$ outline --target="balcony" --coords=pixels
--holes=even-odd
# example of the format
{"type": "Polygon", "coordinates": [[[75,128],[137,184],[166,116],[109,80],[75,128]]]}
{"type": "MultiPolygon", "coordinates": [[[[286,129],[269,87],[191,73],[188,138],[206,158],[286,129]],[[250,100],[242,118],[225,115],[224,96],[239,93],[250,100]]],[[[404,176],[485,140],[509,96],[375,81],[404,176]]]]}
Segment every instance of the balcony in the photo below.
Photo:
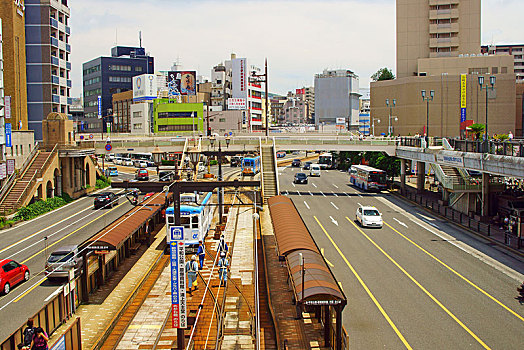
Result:
{"type": "Polygon", "coordinates": [[[51,45],[57,48],[59,47],[59,43],[58,39],[54,38],[55,37],[50,37],[50,41],[51,45]]]}
{"type": "Polygon", "coordinates": [[[52,75],[52,83],[57,85],[59,84],[59,80],[60,80],[58,76],[52,75]]]}
{"type": "Polygon", "coordinates": [[[70,62],[66,62],[66,69],[71,70],[71,63],[70,62]]]}
{"type": "Polygon", "coordinates": [[[459,24],[457,23],[449,23],[445,24],[430,24],[430,31],[429,29],[430,34],[447,33],[458,33],[459,31],[459,24]]]}
{"type": "Polygon", "coordinates": [[[71,52],[71,48],[70,44],[65,44],[65,46],[66,52],[70,53],[71,52]]]}
{"type": "Polygon", "coordinates": [[[430,10],[429,13],[429,18],[430,20],[443,19],[454,19],[459,18],[459,13],[458,9],[441,9],[437,10],[430,10]]]}
{"type": "Polygon", "coordinates": [[[72,81],[69,79],[67,79],[66,83],[67,87],[71,88],[72,86],[72,81]]]}
{"type": "Polygon", "coordinates": [[[55,94],[53,94],[52,97],[52,102],[55,103],[60,103],[60,96],[55,94]]]}
{"type": "Polygon", "coordinates": [[[441,5],[452,5],[456,4],[457,5],[459,4],[459,0],[429,0],[429,4],[430,6],[441,5]]]}
{"type": "Polygon", "coordinates": [[[71,33],[70,27],[69,26],[65,26],[65,30],[66,34],[70,35],[71,33]]]}
{"type": "Polygon", "coordinates": [[[50,18],[50,25],[55,28],[58,29],[58,21],[56,19],[52,18],[50,18]]]}
{"type": "Polygon", "coordinates": [[[458,47],[459,45],[459,38],[457,37],[452,37],[450,38],[431,38],[429,44],[430,48],[454,47],[458,47]]]}
{"type": "Polygon", "coordinates": [[[67,104],[70,105],[72,104],[72,99],[73,98],[69,97],[67,99],[67,104]]]}
{"type": "Polygon", "coordinates": [[[59,59],[57,57],[51,56],[51,64],[57,66],[59,66],[59,59]]]}

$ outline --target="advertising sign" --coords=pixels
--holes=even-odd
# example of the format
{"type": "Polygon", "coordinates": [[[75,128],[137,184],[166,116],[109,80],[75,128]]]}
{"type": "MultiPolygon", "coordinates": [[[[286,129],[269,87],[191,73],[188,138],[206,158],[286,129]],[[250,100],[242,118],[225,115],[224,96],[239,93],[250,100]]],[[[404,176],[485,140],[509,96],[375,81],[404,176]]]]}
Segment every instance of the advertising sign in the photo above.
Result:
{"type": "Polygon", "coordinates": [[[438,163],[443,164],[451,165],[457,167],[464,167],[464,164],[463,157],[450,156],[446,155],[437,154],[436,157],[438,163]]]}
{"type": "Polygon", "coordinates": [[[12,147],[12,130],[11,123],[5,123],[5,143],[6,147],[12,147]]]}
{"type": "Polygon", "coordinates": [[[6,119],[12,118],[11,117],[11,96],[5,96],[4,99],[4,107],[5,113],[4,115],[6,119]]]}
{"type": "Polygon", "coordinates": [[[137,76],[133,77],[133,102],[141,101],[152,100],[157,98],[157,87],[156,78],[154,74],[144,74],[137,76]]]}
{"type": "Polygon", "coordinates": [[[6,163],[2,163],[1,165],[0,163],[0,179],[2,179],[6,178],[7,174],[6,167],[6,163]]]}
{"type": "Polygon", "coordinates": [[[296,95],[305,94],[305,88],[301,88],[303,89],[296,89],[296,95]]]}
{"type": "Polygon", "coordinates": [[[99,94],[97,102],[98,108],[98,119],[101,119],[102,117],[102,98],[99,94]]]}
{"type": "Polygon", "coordinates": [[[167,242],[169,243],[174,241],[183,240],[184,240],[184,227],[182,226],[171,226],[167,232],[167,242]]]}
{"type": "Polygon", "coordinates": [[[336,124],[339,125],[344,125],[346,123],[346,119],[344,118],[337,117],[336,120],[336,124]]]}
{"type": "Polygon", "coordinates": [[[247,115],[247,111],[242,111],[242,126],[243,128],[247,128],[247,122],[248,124],[247,115]]]}
{"type": "Polygon", "coordinates": [[[7,175],[10,175],[14,173],[15,169],[15,159],[7,159],[7,175]]]}
{"type": "Polygon", "coordinates": [[[182,95],[196,95],[196,71],[169,71],[168,74],[167,82],[169,90],[175,92],[176,96],[176,91],[182,95]]]}
{"type": "Polygon", "coordinates": [[[186,296],[185,269],[185,255],[184,242],[179,240],[170,242],[171,277],[172,314],[172,328],[187,328],[186,296]]]}
{"type": "Polygon", "coordinates": [[[465,74],[461,74],[461,89],[460,87],[461,95],[461,113],[460,122],[462,123],[466,121],[466,108],[467,104],[466,104],[467,84],[467,75],[465,74]]]}
{"type": "Polygon", "coordinates": [[[58,340],[50,349],[51,350],[66,350],[65,335],[62,335],[58,340]]]}
{"type": "Polygon", "coordinates": [[[228,98],[228,102],[227,100],[228,106],[228,110],[246,110],[247,108],[247,104],[246,99],[242,98],[228,98]]]}
{"type": "Polygon", "coordinates": [[[247,100],[248,94],[248,75],[247,60],[244,58],[237,58],[232,60],[232,94],[233,98],[243,98],[247,100]]]}

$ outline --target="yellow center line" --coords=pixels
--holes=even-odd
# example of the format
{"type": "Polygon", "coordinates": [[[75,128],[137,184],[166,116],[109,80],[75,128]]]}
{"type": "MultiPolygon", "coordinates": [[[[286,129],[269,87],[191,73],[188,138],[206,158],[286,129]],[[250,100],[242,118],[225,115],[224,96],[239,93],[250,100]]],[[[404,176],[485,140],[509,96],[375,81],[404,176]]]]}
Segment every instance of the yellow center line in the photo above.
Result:
{"type": "Polygon", "coordinates": [[[32,291],[37,287],[43,283],[46,279],[47,278],[42,278],[42,279],[30,288],[27,290],[13,301],[15,303],[16,303],[32,291]]]}
{"type": "Polygon", "coordinates": [[[383,316],[408,350],[412,348],[404,337],[398,329],[384,309],[367,286],[360,276],[342,252],[338,246],[331,237],[317,218],[315,215],[314,218],[334,247],[355,276],[366,292],[372,300],[383,316]]]}
{"type": "Polygon", "coordinates": [[[353,221],[346,217],[347,220],[364,236],[397,267],[428,296],[443,310],[454,320],[480,344],[486,349],[490,349],[482,340],[461,321],[448,309],[435,297],[414,278],[388,254],[376,243],[356,225],[353,221]]]}
{"type": "Polygon", "coordinates": [[[384,221],[385,226],[386,225],[409,242],[418,248],[436,261],[459,277],[479,291],[486,296],[502,307],[515,316],[524,322],[524,317],[520,315],[515,312],[484,290],[446,264],[426,250],[413,241],[409,238],[394,228],[390,225],[384,221]]]}

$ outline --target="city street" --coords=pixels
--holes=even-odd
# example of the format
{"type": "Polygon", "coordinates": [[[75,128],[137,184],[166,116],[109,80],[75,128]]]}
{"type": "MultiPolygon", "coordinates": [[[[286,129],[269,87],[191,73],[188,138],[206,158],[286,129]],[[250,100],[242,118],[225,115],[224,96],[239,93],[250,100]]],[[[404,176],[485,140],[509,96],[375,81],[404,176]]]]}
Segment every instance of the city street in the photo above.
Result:
{"type": "Polygon", "coordinates": [[[349,334],[350,348],[367,349],[389,348],[458,349],[473,348],[516,349],[524,343],[524,309],[516,299],[516,288],[524,279],[524,264],[521,259],[511,256],[505,251],[430,214],[414,205],[385,192],[379,194],[363,192],[349,185],[348,174],[335,170],[323,171],[319,178],[309,178],[309,183],[304,185],[292,184],[295,172],[310,172],[294,168],[279,168],[280,191],[292,199],[344,291],[348,300],[343,317],[344,325],[349,334]],[[375,206],[383,214],[384,226],[380,229],[361,228],[354,220],[356,211],[360,204],[375,206]]]}

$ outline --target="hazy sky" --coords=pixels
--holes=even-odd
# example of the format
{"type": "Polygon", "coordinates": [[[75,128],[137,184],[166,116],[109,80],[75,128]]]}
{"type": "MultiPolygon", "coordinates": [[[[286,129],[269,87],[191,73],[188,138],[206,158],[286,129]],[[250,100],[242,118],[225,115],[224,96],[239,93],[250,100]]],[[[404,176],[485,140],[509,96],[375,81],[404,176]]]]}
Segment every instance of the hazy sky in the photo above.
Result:
{"type": "MultiPolygon", "coordinates": [[[[371,74],[383,66],[395,69],[395,0],[349,0],[345,1],[327,0],[269,0],[261,1],[227,0],[74,0],[69,2],[71,9],[71,27],[73,98],[82,94],[82,63],[102,55],[110,56],[110,49],[117,42],[121,45],[138,45],[138,31],[142,30],[142,44],[155,59],[155,70],[167,70],[178,57],[183,68],[197,70],[197,74],[209,77],[211,68],[229,58],[232,51],[239,57],[247,57],[251,63],[263,68],[264,58],[268,58],[269,91],[284,94],[289,90],[304,86],[313,86],[313,75],[325,69],[349,69],[360,75],[360,87],[368,87],[371,74]]],[[[524,27],[521,20],[524,9],[524,0],[482,0],[482,43],[524,43],[524,27]]]]}

